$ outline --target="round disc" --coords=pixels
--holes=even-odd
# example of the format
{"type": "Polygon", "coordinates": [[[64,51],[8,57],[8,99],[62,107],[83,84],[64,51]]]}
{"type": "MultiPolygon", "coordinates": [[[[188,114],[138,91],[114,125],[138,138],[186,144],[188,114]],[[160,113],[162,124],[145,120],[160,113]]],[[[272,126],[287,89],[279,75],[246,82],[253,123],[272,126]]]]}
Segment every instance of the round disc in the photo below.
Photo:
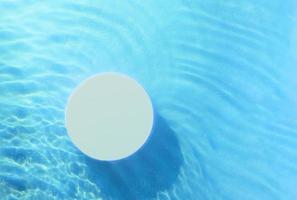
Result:
{"type": "Polygon", "coordinates": [[[82,152],[91,157],[100,160],[116,160],[124,158],[136,152],[145,142],[149,137],[153,124],[153,109],[151,101],[148,95],[142,86],[134,80],[127,76],[115,73],[103,73],[89,78],[76,88],[70,97],[67,104],[65,121],[67,130],[70,137],[75,146],[79,148],[82,152]]]}

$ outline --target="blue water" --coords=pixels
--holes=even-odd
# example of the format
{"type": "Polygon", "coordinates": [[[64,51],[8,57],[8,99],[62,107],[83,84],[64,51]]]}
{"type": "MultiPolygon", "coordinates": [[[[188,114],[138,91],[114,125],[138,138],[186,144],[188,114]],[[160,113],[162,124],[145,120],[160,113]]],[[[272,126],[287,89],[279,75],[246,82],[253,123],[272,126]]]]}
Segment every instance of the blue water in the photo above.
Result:
{"type": "Polygon", "coordinates": [[[181,0],[115,1],[103,0],[64,1],[48,0],[39,1],[29,0],[0,0],[0,199],[42,200],[53,199],[117,199],[140,200],[144,199],[219,200],[297,200],[297,0],[231,0],[227,1],[211,0],[181,0]],[[112,71],[124,73],[136,79],[146,88],[152,99],[157,116],[153,133],[148,143],[134,156],[118,162],[101,162],[90,159],[73,146],[64,127],[64,111],[68,97],[76,86],[91,75],[107,71],[112,71]]]}

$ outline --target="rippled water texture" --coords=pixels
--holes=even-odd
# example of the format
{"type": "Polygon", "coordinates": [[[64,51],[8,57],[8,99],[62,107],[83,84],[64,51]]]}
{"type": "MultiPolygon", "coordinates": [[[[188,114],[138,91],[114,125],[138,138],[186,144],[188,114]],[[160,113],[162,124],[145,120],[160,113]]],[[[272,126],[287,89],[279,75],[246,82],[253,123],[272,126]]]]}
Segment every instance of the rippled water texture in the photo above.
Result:
{"type": "Polygon", "coordinates": [[[250,200],[297,199],[297,38],[297,2],[293,0],[232,0],[228,1],[210,0],[163,0],[134,1],[106,0],[61,1],[49,0],[38,1],[30,0],[0,0],[0,199],[45,199],[126,199],[130,200],[153,199],[175,199],[188,200],[211,199],[250,200]],[[128,159],[111,163],[95,161],[80,153],[71,143],[64,126],[64,111],[68,96],[80,82],[90,76],[103,71],[113,71],[125,73],[139,81],[147,90],[153,101],[157,117],[152,137],[142,150],[128,159]]]}

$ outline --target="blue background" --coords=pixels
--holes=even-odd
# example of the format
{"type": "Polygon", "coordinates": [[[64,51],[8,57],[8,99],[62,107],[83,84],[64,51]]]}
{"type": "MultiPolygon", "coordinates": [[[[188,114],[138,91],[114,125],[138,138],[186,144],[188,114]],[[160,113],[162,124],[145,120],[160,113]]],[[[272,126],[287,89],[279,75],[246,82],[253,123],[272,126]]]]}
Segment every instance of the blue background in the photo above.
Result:
{"type": "Polygon", "coordinates": [[[297,36],[297,0],[230,0],[226,1],[212,0],[152,0],[142,1],[98,0],[66,1],[48,0],[0,0],[0,199],[129,199],[170,199],[193,200],[205,199],[248,200],[297,199],[297,36]],[[139,81],[151,96],[156,113],[156,121],[153,133],[148,142],[137,154],[124,160],[110,163],[92,160],[77,150],[70,141],[64,126],[64,111],[68,97],[76,86],[91,75],[107,71],[124,73],[139,81]]]}

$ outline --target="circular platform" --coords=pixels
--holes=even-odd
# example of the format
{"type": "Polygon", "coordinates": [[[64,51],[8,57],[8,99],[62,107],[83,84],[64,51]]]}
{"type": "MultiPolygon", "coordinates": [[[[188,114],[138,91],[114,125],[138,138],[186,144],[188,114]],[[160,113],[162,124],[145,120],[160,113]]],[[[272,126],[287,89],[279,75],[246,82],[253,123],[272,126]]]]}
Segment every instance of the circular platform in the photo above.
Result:
{"type": "Polygon", "coordinates": [[[92,77],[83,82],[77,87],[69,98],[65,113],[65,122],[68,133],[74,145],[80,149],[85,154],[95,159],[108,161],[122,159],[134,153],[141,148],[148,138],[151,132],[153,124],[153,107],[150,98],[142,86],[137,82],[128,76],[116,73],[103,73],[92,77]]]}

